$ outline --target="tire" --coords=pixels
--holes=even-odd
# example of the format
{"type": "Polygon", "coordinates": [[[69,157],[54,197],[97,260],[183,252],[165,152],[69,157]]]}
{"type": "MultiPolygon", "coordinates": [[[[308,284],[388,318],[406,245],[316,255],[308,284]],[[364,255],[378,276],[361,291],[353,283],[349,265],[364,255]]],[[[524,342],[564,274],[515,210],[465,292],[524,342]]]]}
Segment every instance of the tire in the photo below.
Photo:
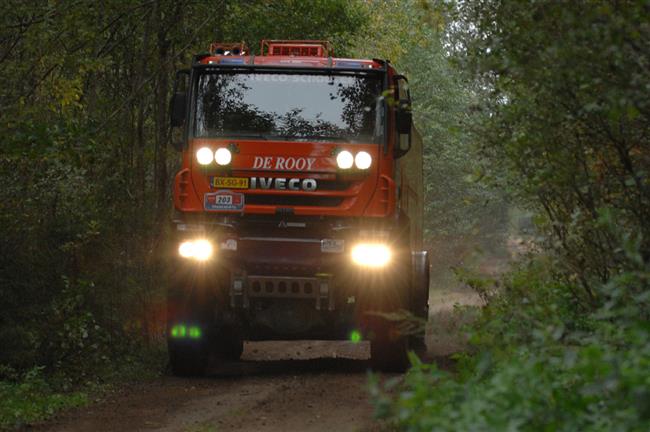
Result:
{"type": "Polygon", "coordinates": [[[240,328],[232,326],[224,327],[218,332],[214,341],[215,351],[217,355],[224,359],[234,361],[239,360],[243,352],[244,341],[243,340],[243,334],[240,328]]]}
{"type": "Polygon", "coordinates": [[[185,377],[199,377],[204,375],[208,364],[208,355],[202,343],[197,344],[170,342],[168,344],[169,361],[172,374],[176,376],[185,377]]]}
{"type": "MultiPolygon", "coordinates": [[[[429,299],[430,275],[430,263],[427,251],[423,251],[412,252],[412,286],[413,290],[411,306],[411,313],[416,317],[424,321],[425,327],[428,321],[429,309],[428,301],[429,299]]],[[[426,328],[420,333],[414,334],[409,337],[409,346],[419,354],[425,353],[427,349],[425,341],[426,332],[426,328]]]]}
{"type": "Polygon", "coordinates": [[[371,342],[370,348],[371,354],[371,367],[376,370],[384,372],[395,372],[400,373],[405,371],[410,364],[408,359],[409,343],[409,338],[399,333],[394,322],[378,317],[370,323],[368,330],[371,342]]]}
{"type": "Polygon", "coordinates": [[[416,316],[424,319],[428,318],[429,307],[428,302],[429,298],[430,278],[430,263],[427,251],[412,252],[412,284],[413,290],[411,308],[412,313],[416,316]]]}
{"type": "Polygon", "coordinates": [[[375,274],[368,285],[360,289],[356,315],[356,321],[363,334],[365,339],[370,341],[371,358],[370,363],[373,369],[385,372],[403,372],[409,365],[408,353],[409,347],[409,336],[400,331],[400,325],[402,321],[398,318],[405,311],[409,311],[411,303],[411,286],[410,255],[396,262],[394,267],[381,274],[375,274]]]}
{"type": "Polygon", "coordinates": [[[193,278],[186,275],[176,276],[167,293],[167,340],[169,363],[172,375],[185,377],[196,376],[203,376],[206,371],[209,359],[209,352],[208,348],[210,339],[213,333],[213,327],[210,313],[213,302],[207,290],[193,278]],[[181,335],[173,335],[174,326],[182,326],[186,328],[181,335]],[[198,336],[190,336],[189,331],[190,326],[200,328],[198,336]]]}

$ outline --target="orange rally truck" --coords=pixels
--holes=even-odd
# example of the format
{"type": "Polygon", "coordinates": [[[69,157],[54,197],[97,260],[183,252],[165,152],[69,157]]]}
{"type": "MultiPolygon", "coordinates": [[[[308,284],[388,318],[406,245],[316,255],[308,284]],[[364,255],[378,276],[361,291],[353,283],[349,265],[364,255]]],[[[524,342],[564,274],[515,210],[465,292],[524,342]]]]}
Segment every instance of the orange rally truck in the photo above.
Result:
{"type": "Polygon", "coordinates": [[[260,55],[253,55],[244,44],[212,43],[209,51],[195,56],[190,69],[178,71],[170,108],[172,127],[180,128],[175,145],[182,154],[182,167],[175,177],[173,189],[175,236],[174,261],[167,301],[167,337],[171,370],[178,375],[197,375],[204,372],[209,360],[240,358],[244,340],[291,340],[304,339],[370,341],[371,365],[379,370],[399,370],[406,367],[409,344],[423,342],[405,330],[415,317],[426,319],[428,312],[429,262],[423,247],[423,175],[421,138],[412,124],[411,104],[407,81],[387,60],[335,58],[327,41],[262,41],[260,55]]]}

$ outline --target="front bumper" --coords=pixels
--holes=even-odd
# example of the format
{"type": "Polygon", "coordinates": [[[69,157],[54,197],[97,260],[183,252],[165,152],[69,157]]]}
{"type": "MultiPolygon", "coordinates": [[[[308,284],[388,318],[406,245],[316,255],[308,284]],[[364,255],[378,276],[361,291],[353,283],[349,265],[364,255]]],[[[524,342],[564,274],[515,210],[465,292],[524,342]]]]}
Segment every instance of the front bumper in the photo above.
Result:
{"type": "Polygon", "coordinates": [[[354,301],[356,293],[366,285],[384,285],[394,272],[401,252],[411,252],[400,246],[400,239],[408,238],[392,227],[378,226],[376,220],[290,220],[259,219],[259,220],[209,225],[196,225],[196,229],[187,229],[188,224],[183,224],[179,234],[179,242],[192,238],[207,238],[215,245],[215,253],[213,259],[203,262],[180,259],[188,275],[185,280],[202,280],[207,286],[201,290],[217,289],[228,297],[227,302],[232,309],[250,309],[255,302],[266,301],[299,300],[312,303],[317,310],[331,311],[354,301]],[[351,257],[351,247],[362,239],[386,243],[395,252],[393,262],[382,268],[364,268],[354,264],[351,257]]]}
{"type": "Polygon", "coordinates": [[[231,276],[231,286],[230,291],[231,307],[248,309],[252,300],[259,299],[296,299],[312,301],[316,310],[327,310],[331,311],[335,309],[334,293],[331,274],[325,274],[314,277],[276,276],[252,275],[243,275],[231,276]]]}

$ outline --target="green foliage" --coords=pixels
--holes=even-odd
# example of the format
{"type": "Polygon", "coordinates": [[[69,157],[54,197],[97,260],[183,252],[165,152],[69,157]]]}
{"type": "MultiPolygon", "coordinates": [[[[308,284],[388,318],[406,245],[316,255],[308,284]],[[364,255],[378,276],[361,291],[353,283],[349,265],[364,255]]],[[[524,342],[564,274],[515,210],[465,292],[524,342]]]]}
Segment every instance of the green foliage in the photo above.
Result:
{"type": "Polygon", "coordinates": [[[480,160],[475,146],[473,106],[476,102],[476,91],[473,83],[455,69],[444,41],[444,23],[447,7],[431,7],[428,2],[417,0],[393,0],[366,3],[367,13],[371,18],[366,32],[373,38],[368,38],[366,33],[359,36],[355,49],[355,56],[390,58],[399,71],[408,77],[416,126],[422,134],[424,142],[425,210],[426,247],[436,253],[434,264],[436,273],[446,271],[450,265],[457,265],[470,256],[478,246],[485,252],[500,252],[497,246],[505,234],[507,222],[507,207],[500,193],[477,181],[482,176],[480,160]]]}
{"type": "MultiPolygon", "coordinates": [[[[551,272],[547,262],[536,262],[510,274],[503,289],[494,294],[472,331],[474,354],[462,356],[455,376],[439,370],[433,365],[422,364],[413,356],[413,367],[406,377],[401,393],[394,401],[387,397],[376,384],[378,414],[390,417],[399,428],[412,431],[437,430],[564,430],[568,431],[645,430],[650,426],[650,392],[650,330],[646,316],[640,310],[647,306],[647,294],[636,298],[634,303],[624,302],[625,306],[613,304],[586,315],[575,302],[567,301],[566,291],[570,289],[551,272]]],[[[650,290],[650,265],[641,265],[636,270],[621,274],[599,288],[613,298],[623,296],[630,288],[650,290]]]]}
{"type": "Polygon", "coordinates": [[[244,40],[253,51],[257,52],[261,40],[278,39],[327,40],[334,44],[336,57],[346,57],[350,52],[350,40],[367,21],[367,15],[360,2],[331,0],[313,0],[308,2],[297,0],[285,0],[277,1],[259,0],[251,2],[225,2],[224,9],[227,18],[223,23],[222,36],[228,40],[244,40]]]}
{"type": "Polygon", "coordinates": [[[69,392],[65,393],[55,392],[43,377],[41,368],[34,368],[27,372],[20,382],[0,381],[0,429],[6,429],[15,428],[46,419],[58,411],[63,409],[81,406],[88,402],[86,394],[79,392],[69,392]]]}
{"type": "Polygon", "coordinates": [[[593,290],[593,285],[603,282],[625,265],[609,233],[601,227],[604,208],[612,209],[609,217],[641,241],[641,255],[650,256],[650,234],[647,223],[650,206],[648,171],[650,167],[648,133],[648,94],[650,53],[642,42],[650,37],[647,2],[629,2],[624,6],[614,2],[593,3],[586,6],[579,2],[565,4],[546,2],[524,5],[513,2],[483,1],[460,5],[460,19],[468,30],[459,35],[465,48],[463,67],[473,71],[487,91],[479,109],[490,114],[482,117],[479,142],[486,159],[488,178],[505,187],[522,203],[537,211],[539,227],[549,238],[548,247],[563,258],[558,262],[582,287],[575,294],[586,304],[593,306],[600,303],[593,290]]]}
{"type": "Polygon", "coordinates": [[[558,350],[559,354],[520,352],[511,352],[508,362],[492,363],[489,357],[481,358],[466,381],[459,381],[429,365],[415,365],[406,378],[408,389],[391,408],[398,424],[405,430],[418,431],[445,430],[452,431],[475,430],[562,430],[566,431],[583,430],[597,431],[618,430],[647,430],[650,423],[647,412],[647,375],[650,370],[647,338],[642,345],[630,345],[615,354],[607,353],[607,347],[595,344],[569,350],[558,350]]]}
{"type": "Polygon", "coordinates": [[[537,229],[536,250],[496,284],[463,275],[487,302],[478,321],[470,328],[472,351],[460,357],[457,374],[452,375],[416,361],[396,399],[378,397],[378,407],[399,427],[406,430],[590,430],[650,430],[650,265],[649,143],[650,57],[650,10],[647,2],[507,2],[488,0],[458,3],[448,9],[449,25],[443,40],[456,57],[459,73],[468,72],[474,84],[472,135],[482,157],[477,159],[481,180],[503,190],[522,207],[531,212],[537,229]]]}
{"type": "MultiPolygon", "coordinates": [[[[43,405],[57,397],[54,392],[95,381],[111,381],[117,373],[126,376],[144,375],[138,364],[144,364],[155,372],[162,370],[160,349],[165,316],[164,296],[168,266],[171,177],[180,157],[168,151],[170,140],[168,108],[174,70],[189,66],[192,55],[205,51],[214,40],[244,40],[256,47],[259,38],[319,38],[332,40],[338,53],[346,53],[349,40],[367,19],[359,3],[345,0],[295,1],[124,1],[29,2],[10,0],[0,3],[0,108],[3,114],[0,123],[0,240],[0,379],[15,379],[38,365],[52,388],[34,393],[35,401],[43,399],[43,405]]],[[[20,393],[21,384],[7,384],[2,390],[15,401],[32,393],[20,393]]],[[[27,420],[39,417],[42,410],[35,414],[18,415],[27,420]]]]}

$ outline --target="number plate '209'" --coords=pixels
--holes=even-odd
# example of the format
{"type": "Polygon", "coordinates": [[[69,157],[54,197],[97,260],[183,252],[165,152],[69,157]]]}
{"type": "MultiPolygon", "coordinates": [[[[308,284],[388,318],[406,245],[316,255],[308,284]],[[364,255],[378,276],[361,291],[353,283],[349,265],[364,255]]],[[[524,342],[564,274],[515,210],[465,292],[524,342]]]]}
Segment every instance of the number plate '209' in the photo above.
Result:
{"type": "Polygon", "coordinates": [[[244,206],[244,195],[241,193],[237,193],[225,190],[211,193],[206,193],[204,196],[204,206],[205,210],[238,211],[242,210],[244,206]]]}

